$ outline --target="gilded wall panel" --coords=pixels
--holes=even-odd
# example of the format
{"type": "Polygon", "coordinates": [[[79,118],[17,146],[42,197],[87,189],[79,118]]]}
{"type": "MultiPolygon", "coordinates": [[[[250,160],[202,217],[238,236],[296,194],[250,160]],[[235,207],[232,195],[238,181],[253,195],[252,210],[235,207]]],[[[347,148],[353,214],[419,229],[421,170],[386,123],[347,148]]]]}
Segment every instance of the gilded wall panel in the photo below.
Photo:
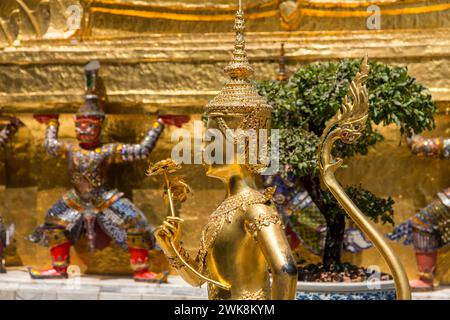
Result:
{"type": "MultiPolygon", "coordinates": [[[[228,32],[230,23],[237,8],[237,1],[207,1],[203,2],[179,1],[85,0],[4,0],[0,6],[0,45],[15,45],[32,40],[49,39],[71,39],[78,40],[92,38],[113,38],[159,34],[228,32]]],[[[367,18],[374,14],[367,8],[375,4],[380,11],[380,19],[379,30],[405,29],[429,29],[450,27],[450,2],[445,0],[424,1],[420,0],[411,1],[385,0],[373,1],[259,0],[244,2],[248,20],[248,28],[253,31],[337,31],[342,30],[351,31],[368,29],[367,18]]]]}

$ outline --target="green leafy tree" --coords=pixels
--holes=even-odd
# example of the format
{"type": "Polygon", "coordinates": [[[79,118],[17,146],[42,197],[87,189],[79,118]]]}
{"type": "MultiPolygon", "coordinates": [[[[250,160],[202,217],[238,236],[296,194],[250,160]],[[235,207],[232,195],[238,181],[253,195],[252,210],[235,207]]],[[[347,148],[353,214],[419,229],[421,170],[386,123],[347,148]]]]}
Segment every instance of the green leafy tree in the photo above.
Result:
{"type": "MultiPolygon", "coordinates": [[[[346,214],[328,191],[321,190],[317,158],[317,149],[320,137],[328,120],[338,111],[352,81],[360,67],[361,60],[344,60],[339,62],[311,64],[301,68],[286,82],[266,81],[257,83],[260,93],[266,96],[274,108],[273,115],[273,128],[280,129],[280,164],[283,169],[282,174],[294,174],[297,182],[305,188],[324,217],[327,224],[327,234],[322,264],[327,268],[341,263],[341,254],[344,236],[346,214]]],[[[367,86],[369,94],[369,121],[362,137],[353,145],[336,142],[333,152],[336,157],[347,158],[357,154],[367,154],[370,147],[383,140],[383,136],[377,131],[375,125],[382,125],[396,124],[402,134],[412,131],[418,133],[434,128],[434,117],[436,107],[425,87],[417,83],[415,79],[408,75],[408,68],[392,67],[371,61],[367,86]]],[[[363,212],[373,221],[393,224],[393,206],[394,202],[391,198],[383,199],[358,186],[347,187],[347,193],[363,212]]]]}

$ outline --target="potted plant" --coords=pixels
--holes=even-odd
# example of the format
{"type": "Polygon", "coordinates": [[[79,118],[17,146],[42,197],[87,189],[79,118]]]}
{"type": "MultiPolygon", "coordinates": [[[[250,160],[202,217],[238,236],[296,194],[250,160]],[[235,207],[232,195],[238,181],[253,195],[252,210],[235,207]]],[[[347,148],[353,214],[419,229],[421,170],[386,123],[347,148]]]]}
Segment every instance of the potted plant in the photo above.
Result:
{"type": "MultiPolygon", "coordinates": [[[[320,265],[299,265],[299,280],[306,281],[298,286],[309,293],[305,295],[299,294],[300,299],[318,298],[341,299],[345,297],[358,299],[383,298],[389,299],[394,297],[392,280],[371,296],[367,291],[367,280],[370,276],[370,271],[348,264],[342,263],[342,252],[347,216],[331,194],[321,187],[317,158],[317,148],[320,137],[326,126],[327,121],[339,110],[350,84],[360,67],[361,60],[342,60],[344,61],[312,64],[302,67],[287,81],[263,81],[258,84],[259,92],[265,95],[273,106],[273,128],[280,129],[280,159],[281,175],[289,178],[291,182],[300,186],[307,192],[326,222],[326,237],[320,265]],[[318,283],[323,283],[322,289],[318,288],[318,283]]],[[[367,86],[369,94],[369,120],[362,137],[353,144],[349,145],[337,142],[333,151],[334,155],[344,159],[359,154],[367,154],[371,146],[383,141],[383,137],[376,129],[375,125],[397,124],[400,134],[411,131],[418,133],[435,128],[433,116],[436,111],[436,107],[425,87],[417,83],[415,79],[408,75],[408,69],[400,67],[390,67],[381,63],[371,62],[367,86]]],[[[347,186],[346,192],[359,208],[372,220],[376,222],[394,224],[393,215],[393,200],[380,198],[359,186],[347,186]]],[[[382,279],[387,279],[388,275],[382,275],[382,279]]]]}

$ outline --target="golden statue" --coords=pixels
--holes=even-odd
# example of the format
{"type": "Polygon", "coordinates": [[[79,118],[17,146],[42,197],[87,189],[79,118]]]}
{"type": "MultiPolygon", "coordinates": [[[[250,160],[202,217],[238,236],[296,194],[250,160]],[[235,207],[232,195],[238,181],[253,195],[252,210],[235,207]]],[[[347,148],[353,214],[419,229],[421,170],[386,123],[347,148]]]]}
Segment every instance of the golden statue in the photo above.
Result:
{"type": "MultiPolygon", "coordinates": [[[[169,258],[169,262],[188,283],[194,286],[199,286],[208,281],[208,299],[246,299],[253,300],[276,299],[294,299],[297,281],[297,268],[284,232],[280,217],[270,202],[274,189],[268,189],[262,193],[256,190],[255,175],[260,173],[266,166],[246,160],[250,157],[248,144],[245,146],[246,161],[239,162],[236,155],[222,164],[214,163],[206,165],[208,176],[218,178],[224,182],[226,189],[226,198],[210,216],[206,225],[203,229],[200,248],[196,259],[191,259],[181,243],[183,219],[175,216],[173,209],[171,184],[165,173],[166,189],[172,214],[155,231],[155,236],[159,245],[169,258]],[[270,285],[269,269],[272,275],[272,285],[270,285]]],[[[245,25],[244,15],[241,4],[235,20],[236,41],[232,61],[224,70],[231,78],[219,95],[209,102],[206,111],[208,118],[207,130],[214,129],[224,137],[224,144],[238,145],[239,135],[229,135],[230,129],[254,130],[257,134],[261,130],[270,129],[272,107],[259,95],[249,79],[253,72],[246,55],[244,35],[245,25]]],[[[149,173],[173,172],[177,168],[168,160],[151,168],[149,173]]]]}
{"type": "Polygon", "coordinates": [[[365,128],[368,117],[368,95],[365,83],[368,77],[369,69],[366,56],[362,63],[360,72],[356,76],[350,87],[349,93],[351,97],[351,101],[347,95],[340,111],[331,119],[324,131],[319,148],[319,165],[322,181],[350,217],[367,236],[382,255],[389,267],[393,275],[397,292],[397,299],[402,300],[411,300],[411,294],[407,276],[405,271],[398,257],[386,242],[383,237],[373,226],[348,196],[336,179],[334,174],[337,169],[341,167],[343,160],[338,158],[333,158],[332,153],[332,149],[335,142],[339,140],[347,144],[352,144],[360,137],[362,132],[365,128]]]}

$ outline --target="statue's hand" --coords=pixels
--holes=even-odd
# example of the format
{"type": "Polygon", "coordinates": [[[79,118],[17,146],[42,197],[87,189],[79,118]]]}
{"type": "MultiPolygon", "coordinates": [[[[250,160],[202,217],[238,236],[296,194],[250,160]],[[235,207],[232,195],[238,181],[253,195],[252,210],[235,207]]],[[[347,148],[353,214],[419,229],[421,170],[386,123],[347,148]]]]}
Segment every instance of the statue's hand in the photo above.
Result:
{"type": "Polygon", "coordinates": [[[59,115],[53,114],[46,114],[44,115],[34,115],[33,117],[40,123],[47,124],[50,120],[54,119],[57,120],[59,119],[59,115]]]}
{"type": "Polygon", "coordinates": [[[19,118],[15,117],[11,117],[11,119],[10,120],[12,125],[18,128],[24,126],[24,124],[19,118]]]}
{"type": "Polygon", "coordinates": [[[182,236],[182,227],[184,220],[180,218],[176,217],[167,217],[165,221],[162,224],[162,225],[155,229],[154,234],[157,241],[160,246],[166,253],[172,251],[171,242],[174,244],[175,248],[179,248],[181,236],[182,236]]]}
{"type": "Polygon", "coordinates": [[[158,117],[158,120],[166,125],[171,125],[175,126],[179,128],[185,123],[187,123],[190,119],[190,117],[188,116],[167,115],[166,115],[162,115],[158,117]]]}

